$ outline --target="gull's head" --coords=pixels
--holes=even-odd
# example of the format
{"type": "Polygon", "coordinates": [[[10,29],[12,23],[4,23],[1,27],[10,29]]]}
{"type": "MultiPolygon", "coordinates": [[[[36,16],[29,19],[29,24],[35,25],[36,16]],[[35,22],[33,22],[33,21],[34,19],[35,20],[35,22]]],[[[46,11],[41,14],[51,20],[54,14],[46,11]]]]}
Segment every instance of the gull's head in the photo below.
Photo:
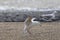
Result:
{"type": "Polygon", "coordinates": [[[34,20],[37,18],[32,18],[34,20]]]}
{"type": "Polygon", "coordinates": [[[32,18],[31,21],[35,21],[36,18],[32,18]]]}

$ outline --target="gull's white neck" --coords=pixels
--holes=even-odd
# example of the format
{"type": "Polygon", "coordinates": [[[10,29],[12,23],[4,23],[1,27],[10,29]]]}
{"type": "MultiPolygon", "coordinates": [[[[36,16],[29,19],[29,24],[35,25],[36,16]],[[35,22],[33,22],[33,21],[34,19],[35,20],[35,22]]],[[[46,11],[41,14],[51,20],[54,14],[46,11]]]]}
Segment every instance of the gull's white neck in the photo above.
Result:
{"type": "Polygon", "coordinates": [[[39,21],[33,21],[37,18],[33,18],[32,17],[31,22],[37,24],[35,23],[39,24],[37,23],[41,24],[40,23],[39,21]]]}
{"type": "Polygon", "coordinates": [[[32,17],[31,22],[36,22],[34,20],[37,18],[33,18],[32,17]]]}

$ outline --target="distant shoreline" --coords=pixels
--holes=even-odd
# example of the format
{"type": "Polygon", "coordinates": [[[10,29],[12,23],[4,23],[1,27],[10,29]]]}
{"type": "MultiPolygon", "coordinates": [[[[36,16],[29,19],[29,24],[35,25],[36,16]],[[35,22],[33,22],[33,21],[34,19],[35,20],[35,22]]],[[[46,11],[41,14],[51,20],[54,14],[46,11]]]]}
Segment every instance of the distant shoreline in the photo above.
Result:
{"type": "Polygon", "coordinates": [[[1,11],[6,10],[23,10],[34,11],[49,11],[60,10],[60,8],[37,8],[25,7],[14,7],[4,6],[0,6],[0,10],[3,10],[1,11]]]}

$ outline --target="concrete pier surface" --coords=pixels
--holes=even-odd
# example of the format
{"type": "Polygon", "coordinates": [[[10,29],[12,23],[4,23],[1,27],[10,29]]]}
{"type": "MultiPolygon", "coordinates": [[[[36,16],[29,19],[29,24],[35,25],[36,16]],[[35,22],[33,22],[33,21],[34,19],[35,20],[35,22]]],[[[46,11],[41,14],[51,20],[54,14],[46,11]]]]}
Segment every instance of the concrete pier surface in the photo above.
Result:
{"type": "Polygon", "coordinates": [[[31,30],[30,30],[33,35],[24,34],[23,27],[24,29],[24,23],[22,22],[0,22],[0,40],[60,40],[60,22],[44,22],[46,23],[42,22],[42,26],[41,27],[39,26],[32,27],[31,30]]]}

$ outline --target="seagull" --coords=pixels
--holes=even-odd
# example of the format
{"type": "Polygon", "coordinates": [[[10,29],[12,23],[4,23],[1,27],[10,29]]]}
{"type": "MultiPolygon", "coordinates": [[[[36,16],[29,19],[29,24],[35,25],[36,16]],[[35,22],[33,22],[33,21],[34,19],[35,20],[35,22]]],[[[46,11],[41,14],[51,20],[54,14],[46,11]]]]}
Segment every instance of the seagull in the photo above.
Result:
{"type": "Polygon", "coordinates": [[[48,21],[52,21],[56,19],[55,16],[57,15],[54,15],[58,12],[56,11],[52,12],[54,13],[49,14],[45,14],[41,15],[42,19],[40,20],[48,21]]]}
{"type": "Polygon", "coordinates": [[[30,30],[32,26],[33,28],[33,26],[39,24],[37,25],[41,26],[41,23],[38,21],[33,21],[37,18],[33,18],[30,16],[28,16],[26,20],[24,22],[24,33],[28,33],[31,34],[30,30]]]}

